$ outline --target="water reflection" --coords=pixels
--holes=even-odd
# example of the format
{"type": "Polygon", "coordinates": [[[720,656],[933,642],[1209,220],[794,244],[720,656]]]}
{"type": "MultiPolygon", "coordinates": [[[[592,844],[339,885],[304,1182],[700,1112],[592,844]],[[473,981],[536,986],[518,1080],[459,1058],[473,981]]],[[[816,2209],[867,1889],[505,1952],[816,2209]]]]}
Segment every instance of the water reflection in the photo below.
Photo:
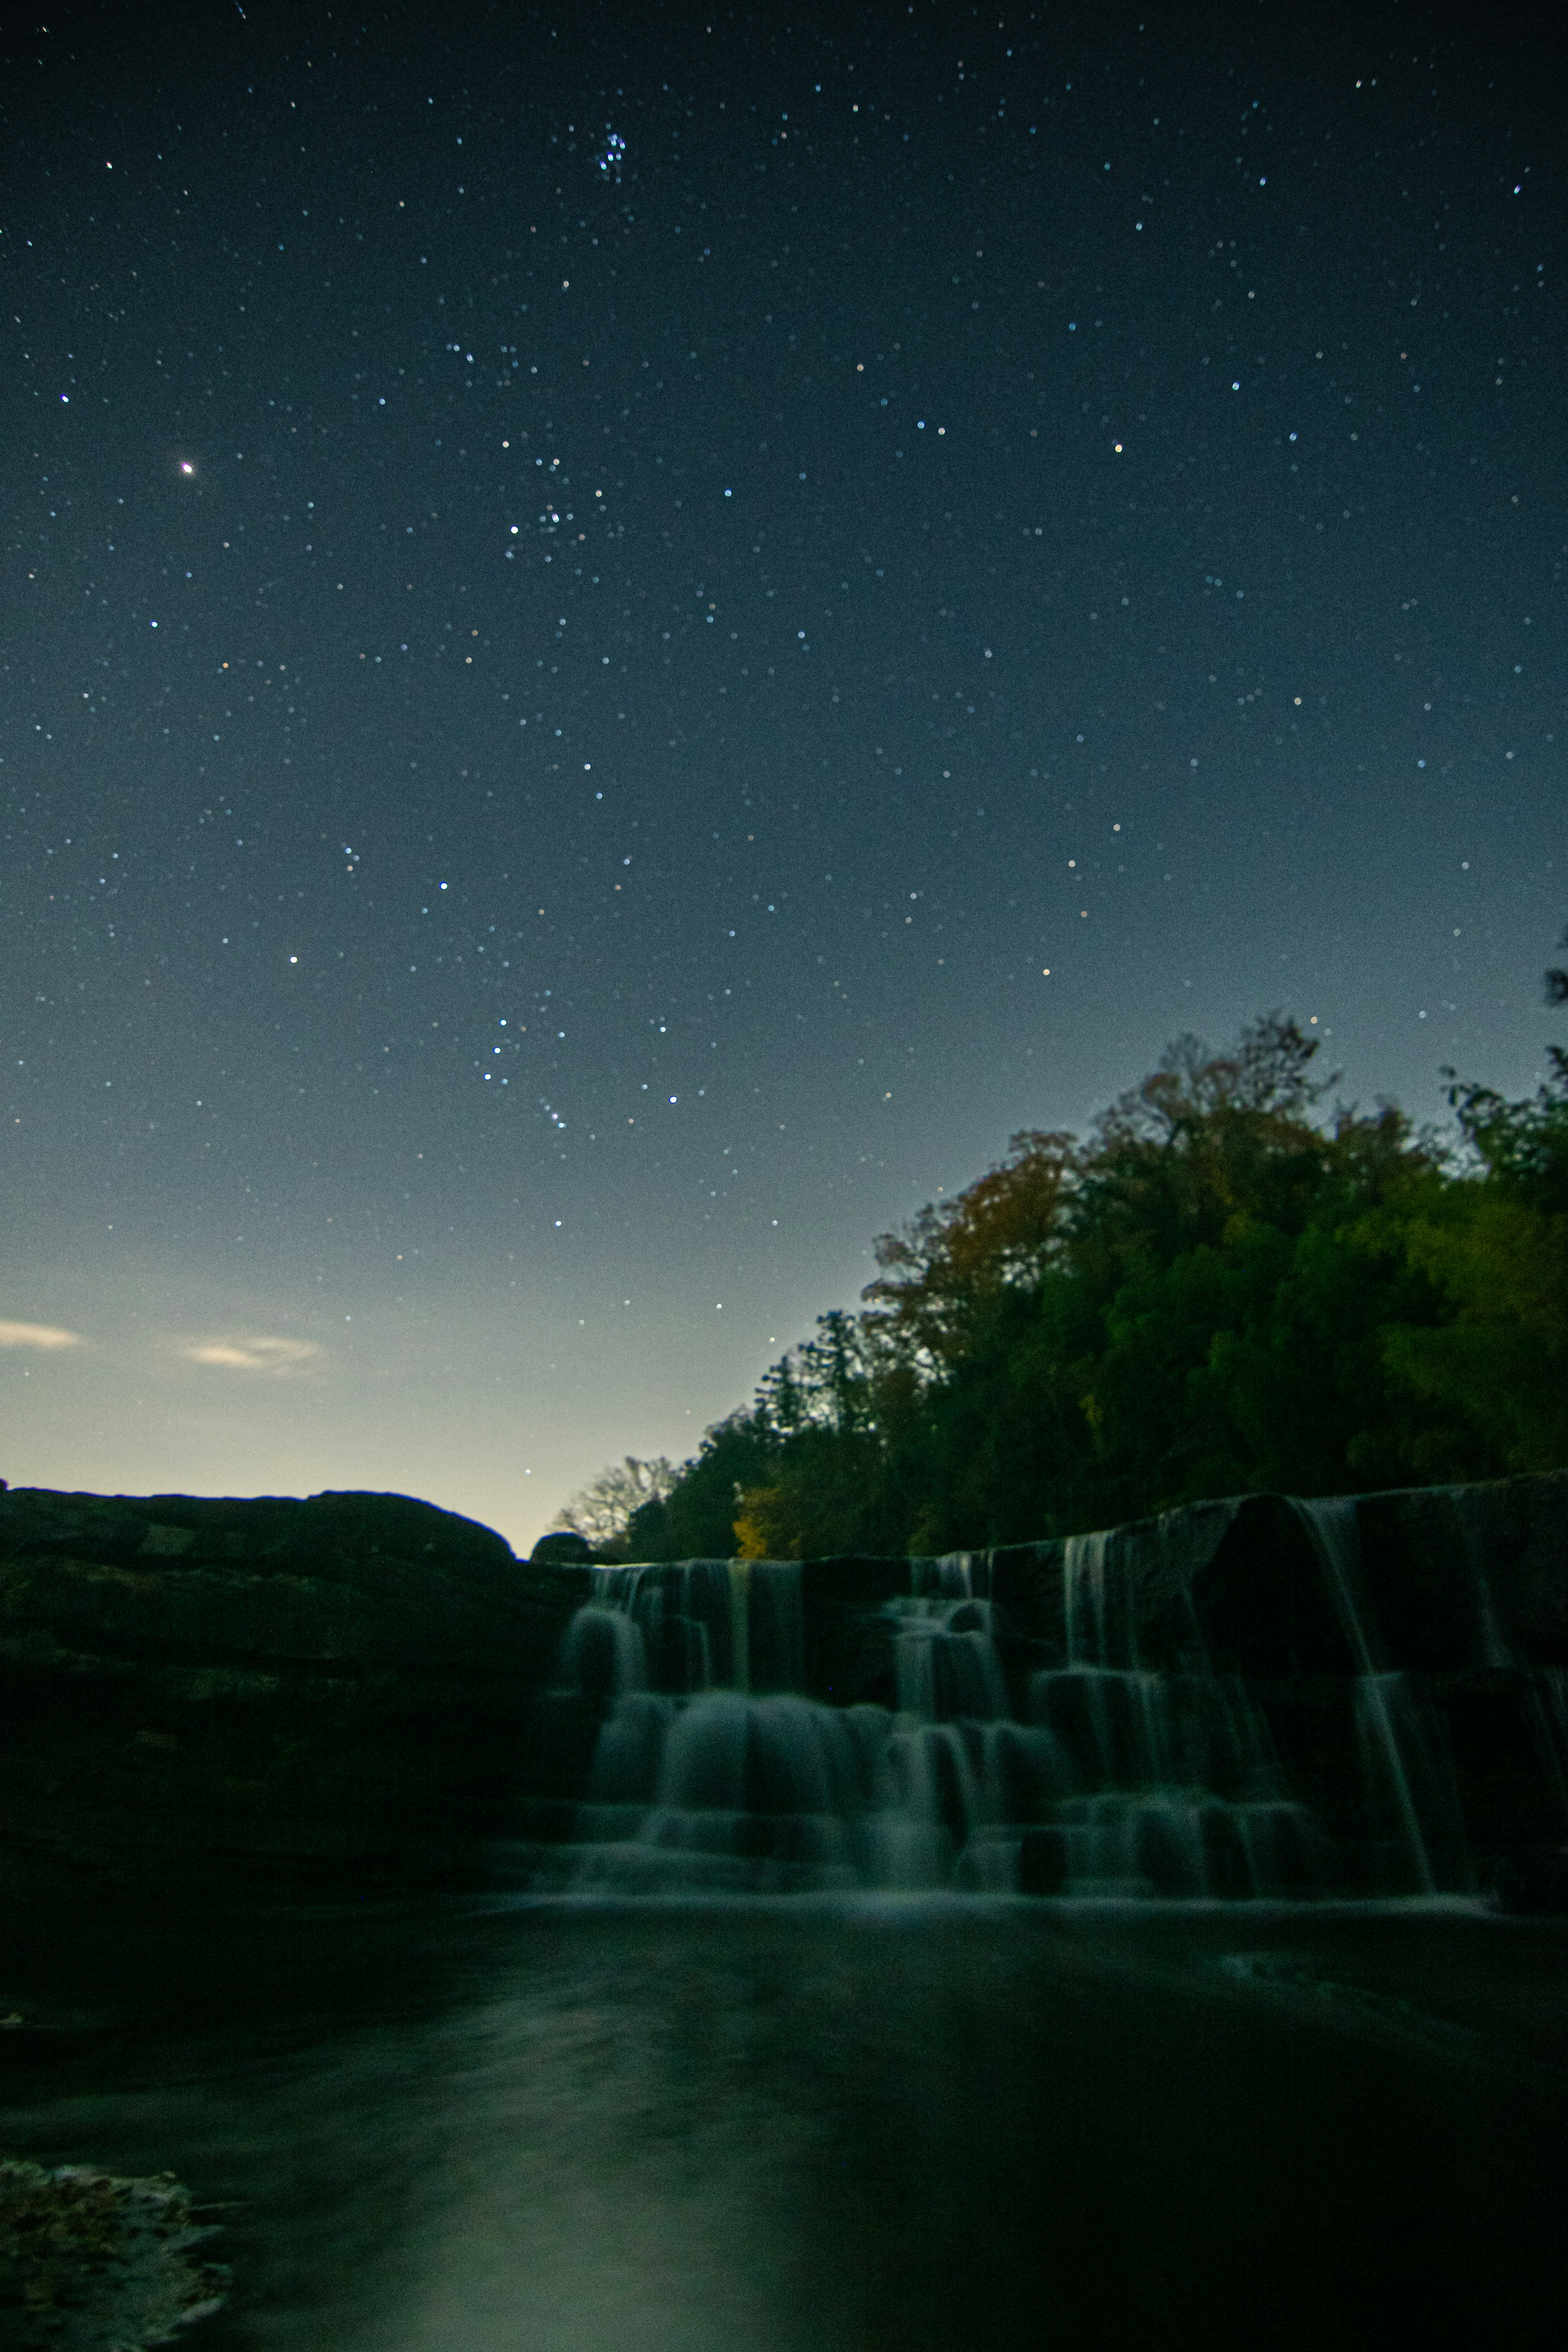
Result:
{"type": "Polygon", "coordinates": [[[146,1968],[137,2022],[62,2040],[59,2058],[16,2082],[0,2143],[41,2158],[89,2158],[131,2172],[168,2166],[228,2212],[235,2306],[189,2341],[233,2352],[968,2352],[968,2347],[1118,2347],[1189,2337],[1318,2347],[1420,2331],[1432,2342],[1520,2340],[1555,2246],[1562,2181],[1550,2087],[1532,2088],[1510,2037],[1455,2025],[1447,2042],[1414,2029],[1470,1972],[1480,2018],[1522,1952],[1540,2021],[1562,1934],[1519,1935],[1466,1912],[1248,1915],[1247,1966],[1226,1968],[1235,1917],[1071,1915],[1012,1904],[860,1896],[833,1905],[552,1906],[366,1931],[338,1973],[294,1931],[214,1933],[146,1968]],[[1382,1980],[1388,1991],[1337,2009],[1315,1989],[1382,1980]]]}

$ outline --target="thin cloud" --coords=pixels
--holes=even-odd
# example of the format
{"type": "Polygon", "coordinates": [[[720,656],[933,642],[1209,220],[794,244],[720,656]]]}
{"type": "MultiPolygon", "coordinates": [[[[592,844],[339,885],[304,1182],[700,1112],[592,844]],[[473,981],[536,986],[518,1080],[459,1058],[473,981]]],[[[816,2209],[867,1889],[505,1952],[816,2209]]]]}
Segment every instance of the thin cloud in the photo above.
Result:
{"type": "Polygon", "coordinates": [[[68,1349],[85,1344],[80,1335],[62,1328],[0,1319],[0,1348],[29,1348],[48,1351],[68,1349]]]}
{"type": "Polygon", "coordinates": [[[258,1336],[238,1339],[195,1341],[184,1344],[179,1351],[193,1363],[237,1370],[282,1375],[292,1371],[321,1352],[316,1343],[286,1338],[258,1336]]]}

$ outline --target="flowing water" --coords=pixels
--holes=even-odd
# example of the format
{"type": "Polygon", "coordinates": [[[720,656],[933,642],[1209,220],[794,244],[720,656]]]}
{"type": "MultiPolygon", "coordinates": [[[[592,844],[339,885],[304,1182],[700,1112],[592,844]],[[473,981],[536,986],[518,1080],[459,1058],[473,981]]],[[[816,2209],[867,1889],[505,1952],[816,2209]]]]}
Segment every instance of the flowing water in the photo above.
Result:
{"type": "MultiPolygon", "coordinates": [[[[798,1564],[711,1561],[601,1571],[521,1747],[576,1794],[521,1808],[523,1834],[495,1846],[492,1896],[422,1911],[0,1915],[0,2154],[136,2174],[174,2171],[217,2227],[231,2300],[189,2338],[216,2352],[1109,2352],[1170,2342],[1296,2347],[1525,2344],[1560,2296],[1568,1924],[1494,1917],[1475,1899],[1444,1736],[1417,1680],[1390,1666],[1366,1599],[1354,1509],[1305,1503],[1299,1510],[1345,1651],[1308,1738],[1277,1738],[1269,1686],[1214,1664],[1192,1599],[1106,1534],[1064,1547],[1059,1632],[1018,1639],[984,1554],[876,1568],[829,1663],[798,1564]]],[[[1552,1804],[1568,1808],[1568,1675],[1541,1668],[1528,1680],[1529,1736],[1552,1804]]],[[[1487,1673],[1513,1675],[1495,1609],[1481,1627],[1487,1673]]]]}
{"type": "MultiPolygon", "coordinates": [[[[1366,1593],[1354,1497],[1293,1501],[1324,1568],[1339,1620],[1356,1666],[1353,1717],[1376,1860],[1374,1883],[1381,1892],[1432,1895],[1442,1885],[1470,1888],[1474,1882],[1456,1792],[1441,1750],[1441,1732],[1434,1720],[1422,1713],[1406,1675],[1384,1664],[1366,1593]]],[[[1489,1588],[1478,1562],[1476,1578],[1488,1644],[1499,1642],[1489,1588]]]]}
{"type": "Polygon", "coordinates": [[[431,1917],[333,1916],[7,1922],[0,1988],[32,2024],[0,2038],[0,2148],[40,2161],[178,2174],[221,2231],[209,2249],[234,2274],[227,2308],[190,2333],[193,2352],[1075,2352],[1184,2343],[1285,2347],[1523,2344],[1555,2294],[1561,2251],[1564,1929],[1485,1918],[1474,1906],[1055,1906],[985,1897],[860,1895],[673,1903],[514,1898],[510,1907],[431,1917]]]}
{"type": "MultiPolygon", "coordinates": [[[[713,1560],[604,1570],[563,1643],[558,1698],[602,1716],[585,1791],[566,1835],[542,1849],[520,1841],[511,1865],[521,1885],[583,1893],[759,1893],[937,1888],[1109,1899],[1295,1898],[1342,1890],[1424,1895],[1472,1889],[1475,1882],[1440,1735],[1403,1675],[1382,1664],[1363,1590],[1353,1502],[1298,1503],[1352,1661],[1345,1741],[1358,1752],[1361,1789],[1352,1866],[1280,1767],[1264,1709],[1241,1676],[1215,1670],[1189,1605],[1178,1658],[1143,1658],[1136,1568],[1112,1531],[1069,1538],[1063,1549],[1061,1663],[1003,1671],[987,1555],[910,1561],[906,1589],[876,1608],[896,1703],[830,1706],[806,1694],[800,1565],[713,1560]]],[[[1547,1695],[1536,1706],[1542,1742],[1554,1728],[1547,1695]]]]}

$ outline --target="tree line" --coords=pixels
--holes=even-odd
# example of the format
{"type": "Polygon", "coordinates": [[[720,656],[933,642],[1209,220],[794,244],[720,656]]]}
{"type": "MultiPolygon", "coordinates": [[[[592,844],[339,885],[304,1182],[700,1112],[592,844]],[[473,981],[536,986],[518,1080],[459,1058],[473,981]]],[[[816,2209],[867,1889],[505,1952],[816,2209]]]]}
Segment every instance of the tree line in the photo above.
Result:
{"type": "MultiPolygon", "coordinates": [[[[1258,1019],[1222,1055],[1186,1036],[1081,1139],[1031,1129],[966,1190],[875,1243],[879,1271],[857,1312],[834,1310],[768,1371],[751,1402],[707,1430],[691,1459],[606,1472],[626,1506],[586,1524],[591,1487],[559,1522],[592,1534],[603,1558],[942,1553],[1111,1525],[1209,1496],[1269,1489],[1308,1495],[1477,1479],[1568,1464],[1568,1053],[1551,1048],[1549,1081],[1521,1102],[1446,1072],[1457,1134],[1417,1130],[1397,1108],[1324,1109],[1316,1039],[1278,1013],[1258,1019]]],[[[1548,995],[1568,1003],[1568,974],[1551,973],[1548,995]]]]}

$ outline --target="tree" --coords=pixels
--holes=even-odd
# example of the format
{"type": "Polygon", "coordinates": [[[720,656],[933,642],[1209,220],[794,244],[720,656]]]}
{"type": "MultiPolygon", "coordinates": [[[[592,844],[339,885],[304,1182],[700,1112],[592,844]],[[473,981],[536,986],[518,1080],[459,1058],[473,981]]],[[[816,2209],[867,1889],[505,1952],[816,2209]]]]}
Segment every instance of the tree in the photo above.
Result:
{"type": "Polygon", "coordinates": [[[1568,1464],[1568,1212],[1532,1201],[1490,1177],[1454,1184],[1433,1198],[1428,1214],[1412,1224],[1407,1236],[1408,1257],[1441,1295],[1449,1312],[1425,1328],[1391,1327],[1384,1339],[1385,1360],[1394,1381],[1427,1406],[1426,1423],[1440,1417],[1456,1433],[1441,1451],[1427,1442],[1416,1457],[1426,1476],[1451,1479],[1551,1469],[1568,1464]]]}
{"type": "Polygon", "coordinates": [[[836,1311],[765,1375],[751,1405],[709,1431],[666,1499],[639,1510],[629,1540],[643,1559],[729,1552],[761,1558],[984,1547],[1113,1524],[1209,1495],[1266,1490],[1321,1494],[1482,1476],[1568,1462],[1568,1054],[1551,1049],[1552,1080],[1523,1103],[1454,1079],[1460,1154],[1389,1106],[1323,1111],[1317,1040],[1281,1013],[1254,1021],[1222,1055],[1186,1036],[1098,1119],[1088,1139],[1029,1129],[976,1181],[875,1244],[879,1272],[858,1315],[836,1311]]]}
{"type": "Polygon", "coordinates": [[[1014,1134],[1005,1158],[949,1202],[922,1209],[901,1233],[879,1235],[873,1245],[880,1275],[862,1294],[873,1311],[862,1320],[874,1345],[932,1371],[955,1359],[968,1345],[975,1319],[1002,1289],[1030,1289],[1061,1255],[1064,1211],[1079,1170],[1077,1142],[1071,1135],[1027,1130],[1014,1134]]]}
{"type": "Polygon", "coordinates": [[[626,1537],[627,1557],[645,1561],[733,1557],[735,1549],[733,1526],[742,1494],[750,1486],[764,1482],[777,1453],[777,1441],[764,1417],[755,1408],[733,1412],[704,1433],[696,1454],[681,1465],[668,1495],[645,1503],[634,1515],[626,1537]]]}
{"type": "Polygon", "coordinates": [[[606,1467],[570,1498],[550,1525],[554,1529],[580,1534],[601,1553],[622,1552],[634,1515],[646,1505],[665,1499],[674,1488],[678,1474],[667,1457],[644,1460],[630,1455],[606,1467]]]}
{"type": "MultiPolygon", "coordinates": [[[[1549,968],[1544,976],[1545,1002],[1552,1005],[1568,1003],[1568,971],[1561,968],[1549,968]]],[[[1568,932],[1565,932],[1559,943],[1560,947],[1568,948],[1568,932]]]]}
{"type": "MultiPolygon", "coordinates": [[[[1446,1413],[1463,1438],[1435,1475],[1483,1475],[1558,1467],[1568,1460],[1568,1050],[1547,1046],[1551,1075],[1532,1096],[1511,1103],[1492,1089],[1445,1072],[1470,1162],[1409,1228],[1407,1254],[1447,1300],[1450,1312],[1436,1328],[1390,1328],[1385,1344],[1390,1372],[1408,1392],[1446,1413]]],[[[1568,972],[1552,969],[1544,975],[1547,1003],[1568,1003],[1568,972]]]]}

